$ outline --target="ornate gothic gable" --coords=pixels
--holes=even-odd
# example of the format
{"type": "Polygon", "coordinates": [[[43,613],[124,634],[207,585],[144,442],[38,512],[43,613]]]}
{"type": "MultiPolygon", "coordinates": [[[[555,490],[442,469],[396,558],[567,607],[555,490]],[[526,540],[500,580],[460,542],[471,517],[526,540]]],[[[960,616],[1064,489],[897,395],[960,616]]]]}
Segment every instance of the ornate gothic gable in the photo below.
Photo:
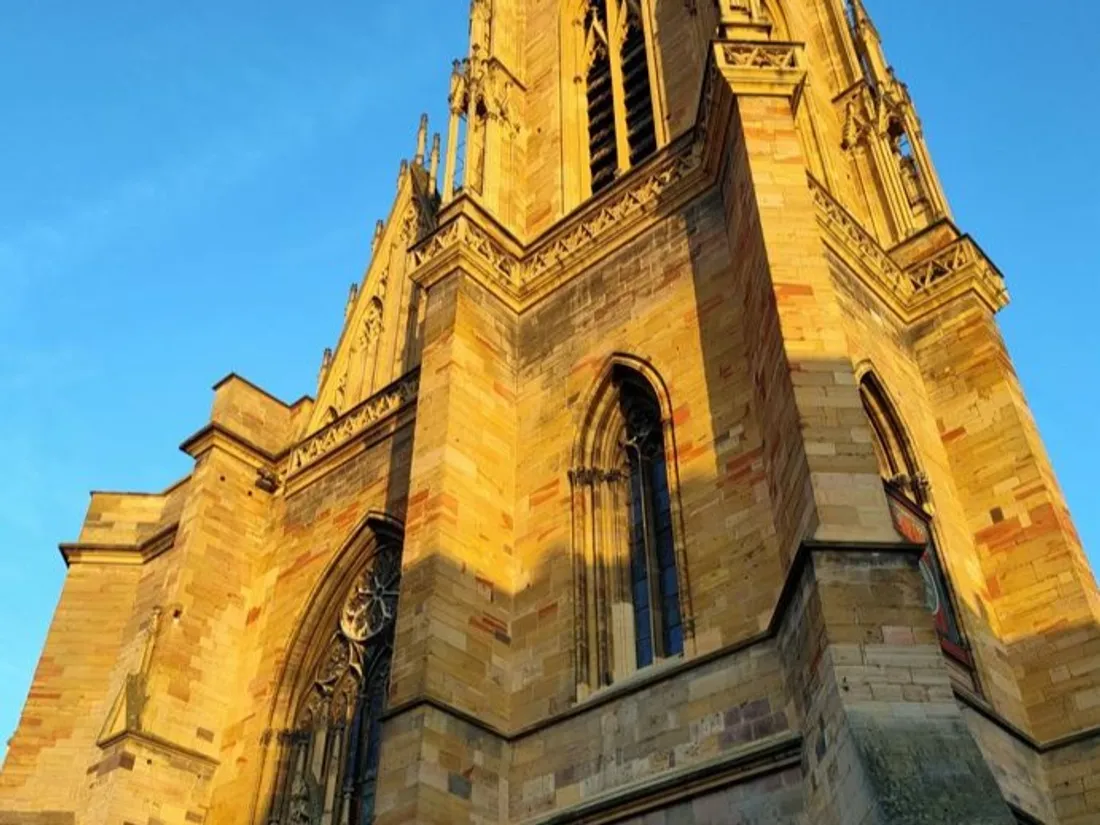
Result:
{"type": "Polygon", "coordinates": [[[316,403],[304,435],[312,434],[333,424],[384,388],[414,369],[419,362],[419,314],[422,307],[420,290],[407,276],[407,250],[434,228],[436,203],[434,185],[421,163],[402,164],[395,201],[387,220],[378,222],[372,247],[372,258],[362,282],[351,287],[345,313],[344,327],[334,350],[326,350],[322,359],[316,403]]]}

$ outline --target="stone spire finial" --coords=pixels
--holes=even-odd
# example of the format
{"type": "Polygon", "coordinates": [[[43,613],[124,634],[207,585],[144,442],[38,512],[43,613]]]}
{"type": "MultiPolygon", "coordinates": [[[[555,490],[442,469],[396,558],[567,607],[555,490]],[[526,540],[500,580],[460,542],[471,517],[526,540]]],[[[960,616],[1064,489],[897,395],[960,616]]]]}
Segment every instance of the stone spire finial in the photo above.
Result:
{"type": "Polygon", "coordinates": [[[318,389],[323,384],[327,374],[332,364],[333,358],[333,352],[331,348],[325,348],[322,358],[321,366],[318,378],[318,389]]]}
{"type": "Polygon", "coordinates": [[[491,43],[493,10],[491,0],[471,0],[470,16],[471,20],[470,25],[471,42],[473,47],[481,47],[488,53],[491,43]]]}
{"type": "Polygon", "coordinates": [[[385,225],[383,220],[378,220],[376,223],[374,234],[372,239],[371,248],[372,255],[375,254],[380,243],[384,231],[385,225]]]}
{"type": "Polygon", "coordinates": [[[853,21],[857,26],[865,23],[871,23],[870,17],[862,0],[850,0],[851,14],[853,21]]]}
{"type": "Polygon", "coordinates": [[[433,136],[430,155],[429,178],[430,184],[434,191],[437,182],[438,172],[439,168],[441,147],[441,137],[439,133],[435,133],[433,136]]]}
{"type": "Polygon", "coordinates": [[[862,0],[848,0],[852,31],[857,47],[863,58],[865,69],[870,74],[869,81],[877,87],[897,85],[887,59],[881,38],[862,0]]]}
{"type": "Polygon", "coordinates": [[[414,161],[415,165],[422,166],[424,162],[428,131],[428,116],[426,113],[421,115],[419,125],[417,137],[417,146],[414,161]]]}
{"type": "Polygon", "coordinates": [[[349,289],[349,293],[345,309],[345,318],[349,316],[353,308],[359,292],[359,287],[358,283],[352,283],[349,289]]]}
{"type": "Polygon", "coordinates": [[[398,185],[404,177],[409,167],[409,163],[407,159],[402,159],[399,166],[398,185]]]}

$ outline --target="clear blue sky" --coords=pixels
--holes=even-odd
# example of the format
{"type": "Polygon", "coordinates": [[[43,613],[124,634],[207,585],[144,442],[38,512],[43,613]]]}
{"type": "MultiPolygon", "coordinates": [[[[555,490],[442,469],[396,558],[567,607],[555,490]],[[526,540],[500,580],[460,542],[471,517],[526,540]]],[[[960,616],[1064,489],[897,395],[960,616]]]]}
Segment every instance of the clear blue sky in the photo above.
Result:
{"type": "MultiPolygon", "coordinates": [[[[400,158],[412,155],[418,114],[427,109],[441,128],[451,59],[466,51],[466,1],[307,3],[247,0],[184,4],[42,0],[6,5],[0,40],[0,383],[0,452],[6,463],[0,486],[0,750],[17,720],[65,572],[55,545],[76,538],[91,489],[158,491],[189,471],[177,444],[207,421],[213,381],[234,370],[286,400],[312,391],[322,350],[338,335],[347,288],[363,274],[373,223],[390,205],[400,158]]],[[[958,223],[974,235],[1006,274],[1015,302],[1001,317],[1006,337],[1092,559],[1100,552],[1100,515],[1090,505],[1100,451],[1097,325],[1100,173],[1095,158],[1097,115],[1081,98],[1100,86],[1093,35],[1100,29],[1100,4],[1058,5],[1054,64],[1036,68],[1036,4],[1022,0],[931,0],[922,4],[871,0],[892,61],[914,94],[958,223]]]]}

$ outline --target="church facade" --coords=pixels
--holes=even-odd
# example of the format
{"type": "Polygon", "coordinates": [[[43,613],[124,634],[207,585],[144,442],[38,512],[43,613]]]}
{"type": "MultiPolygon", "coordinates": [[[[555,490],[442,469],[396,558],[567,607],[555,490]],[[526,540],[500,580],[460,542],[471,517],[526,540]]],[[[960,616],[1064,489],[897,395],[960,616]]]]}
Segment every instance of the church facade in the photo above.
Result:
{"type": "Polygon", "coordinates": [[[472,0],[469,56],[454,64],[445,141],[421,126],[414,158],[402,164],[391,214],[377,228],[366,276],[350,290],[338,343],[324,354],[316,395],[287,404],[233,374],[216,384],[210,420],[183,444],[194,469],[163,493],[94,493],[79,539],[62,547],[68,576],[0,781],[0,824],[396,825],[400,823],[642,824],[1100,823],[1100,597],[995,319],[1008,300],[1004,278],[977,243],[954,224],[913,104],[860,0],[472,0]]]}

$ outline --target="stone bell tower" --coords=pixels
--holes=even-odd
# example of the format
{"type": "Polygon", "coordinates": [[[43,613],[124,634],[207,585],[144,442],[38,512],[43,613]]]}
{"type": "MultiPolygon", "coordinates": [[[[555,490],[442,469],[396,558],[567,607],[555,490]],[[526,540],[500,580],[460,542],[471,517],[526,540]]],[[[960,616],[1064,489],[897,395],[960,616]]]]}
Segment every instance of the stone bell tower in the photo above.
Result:
{"type": "Polygon", "coordinates": [[[184,444],[195,470],[162,494],[96,493],[78,542],[62,545],[69,578],[0,781],[0,823],[525,823],[1082,823],[1100,818],[1100,605],[1094,580],[995,321],[1008,299],[1003,274],[952,220],[915,107],[862,0],[472,0],[469,51],[452,66],[445,141],[421,123],[412,159],[401,164],[392,212],[378,223],[367,273],[351,288],[338,341],[324,353],[315,396],[284,404],[234,374],[217,384],[210,421],[184,444]]]}

